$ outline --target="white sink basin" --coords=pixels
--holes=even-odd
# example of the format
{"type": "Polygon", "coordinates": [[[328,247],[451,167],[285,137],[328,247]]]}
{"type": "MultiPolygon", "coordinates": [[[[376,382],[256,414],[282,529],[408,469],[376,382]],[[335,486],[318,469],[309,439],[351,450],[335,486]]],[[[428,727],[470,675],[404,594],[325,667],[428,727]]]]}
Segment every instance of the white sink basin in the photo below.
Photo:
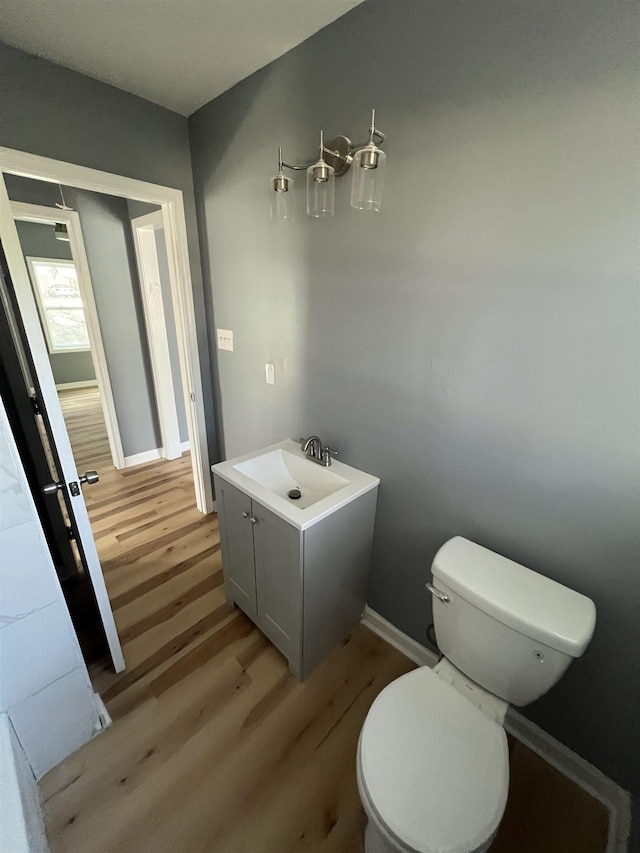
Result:
{"type": "Polygon", "coordinates": [[[275,495],[288,500],[298,509],[305,509],[320,500],[349,485],[349,481],[337,475],[330,470],[281,448],[261,454],[234,466],[236,470],[268,489],[275,495]],[[288,498],[291,490],[300,490],[301,496],[296,499],[288,498]]]}
{"type": "Polygon", "coordinates": [[[307,459],[299,444],[289,439],[268,447],[212,466],[212,471],[299,529],[306,529],[366,492],[377,487],[379,483],[378,478],[335,460],[330,467],[326,468],[307,459]],[[289,498],[289,492],[298,489],[302,495],[297,499],[289,498]]]}

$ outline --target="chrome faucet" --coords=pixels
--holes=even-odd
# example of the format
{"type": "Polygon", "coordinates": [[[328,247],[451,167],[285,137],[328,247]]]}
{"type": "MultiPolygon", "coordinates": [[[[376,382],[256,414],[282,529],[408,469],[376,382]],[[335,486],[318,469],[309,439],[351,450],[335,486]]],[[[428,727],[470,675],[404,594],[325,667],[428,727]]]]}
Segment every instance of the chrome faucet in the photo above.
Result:
{"type": "Polygon", "coordinates": [[[320,438],[314,435],[306,439],[300,438],[302,452],[306,453],[306,458],[327,468],[331,465],[331,456],[338,456],[337,452],[328,446],[323,447],[320,438]]]}

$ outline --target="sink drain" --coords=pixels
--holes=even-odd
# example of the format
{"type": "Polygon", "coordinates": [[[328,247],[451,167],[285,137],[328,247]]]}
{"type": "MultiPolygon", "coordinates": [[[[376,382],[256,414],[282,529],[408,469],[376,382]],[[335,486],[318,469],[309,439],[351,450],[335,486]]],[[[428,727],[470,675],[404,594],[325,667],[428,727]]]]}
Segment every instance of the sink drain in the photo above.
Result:
{"type": "Polygon", "coordinates": [[[297,500],[301,498],[301,493],[300,489],[296,488],[292,489],[288,492],[288,497],[293,500],[297,500]]]}

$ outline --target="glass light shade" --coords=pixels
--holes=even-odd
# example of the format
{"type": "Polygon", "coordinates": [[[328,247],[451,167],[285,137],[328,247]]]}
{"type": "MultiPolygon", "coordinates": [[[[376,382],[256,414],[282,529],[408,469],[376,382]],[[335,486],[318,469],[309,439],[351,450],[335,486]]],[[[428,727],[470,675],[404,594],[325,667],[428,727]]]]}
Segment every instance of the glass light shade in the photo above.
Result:
{"type": "Polygon", "coordinates": [[[374,144],[371,143],[356,152],[352,166],[353,174],[351,196],[351,205],[354,209],[380,211],[382,198],[386,159],[386,154],[374,144]]]}
{"type": "Polygon", "coordinates": [[[333,216],[335,209],[335,170],[321,159],[307,169],[307,214],[312,217],[333,216]]]}
{"type": "Polygon", "coordinates": [[[280,172],[270,180],[270,215],[273,220],[284,222],[291,221],[293,217],[294,204],[293,191],[293,180],[280,172]]]}

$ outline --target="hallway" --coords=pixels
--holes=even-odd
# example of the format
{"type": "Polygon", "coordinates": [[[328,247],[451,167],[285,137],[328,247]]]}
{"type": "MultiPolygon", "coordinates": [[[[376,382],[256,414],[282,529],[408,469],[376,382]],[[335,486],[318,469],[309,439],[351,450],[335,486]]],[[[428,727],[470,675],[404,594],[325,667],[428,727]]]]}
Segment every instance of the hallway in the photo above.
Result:
{"type": "Polygon", "coordinates": [[[60,392],[60,398],[78,469],[96,468],[101,476],[98,483],[83,490],[95,540],[127,666],[125,673],[115,676],[108,660],[91,665],[91,677],[115,718],[120,708],[130,708],[146,696],[145,685],[162,671],[168,659],[175,654],[177,644],[187,650],[207,639],[220,623],[232,615],[224,602],[217,521],[216,515],[204,516],[196,509],[189,452],[174,461],[158,460],[132,468],[118,470],[113,468],[97,388],[84,388],[60,392]]]}

